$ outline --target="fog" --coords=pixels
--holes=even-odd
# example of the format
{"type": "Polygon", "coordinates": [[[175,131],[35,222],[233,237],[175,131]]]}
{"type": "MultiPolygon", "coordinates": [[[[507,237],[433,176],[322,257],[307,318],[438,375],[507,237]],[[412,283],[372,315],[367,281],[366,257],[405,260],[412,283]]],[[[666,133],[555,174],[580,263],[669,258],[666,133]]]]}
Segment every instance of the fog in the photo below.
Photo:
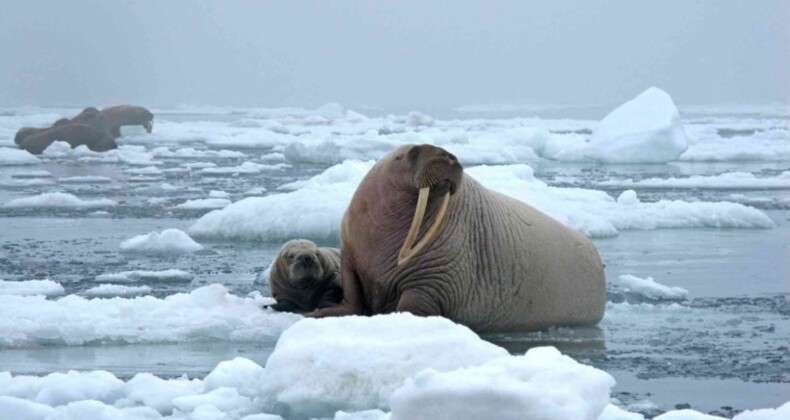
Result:
{"type": "Polygon", "coordinates": [[[605,2],[447,1],[215,1],[56,1],[4,0],[0,18],[0,105],[104,105],[124,102],[154,105],[201,104],[248,106],[314,106],[334,100],[350,107],[447,107],[486,103],[537,104],[616,104],[653,85],[666,89],[680,104],[790,102],[790,1],[609,1],[605,2]]]}

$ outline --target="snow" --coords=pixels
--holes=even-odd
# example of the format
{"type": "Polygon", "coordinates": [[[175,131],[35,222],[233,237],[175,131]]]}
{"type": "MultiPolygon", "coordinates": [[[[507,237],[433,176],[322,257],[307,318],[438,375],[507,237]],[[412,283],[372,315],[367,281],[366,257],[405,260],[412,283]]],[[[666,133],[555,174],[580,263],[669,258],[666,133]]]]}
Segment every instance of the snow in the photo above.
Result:
{"type": "Polygon", "coordinates": [[[124,297],[136,296],[149,294],[152,290],[149,286],[128,286],[109,284],[101,284],[99,285],[88,289],[81,293],[89,297],[113,297],[117,296],[124,297]]]}
{"type": "Polygon", "coordinates": [[[230,194],[224,191],[216,190],[211,190],[209,193],[209,197],[212,198],[230,198],[230,194]]]}
{"type": "Polygon", "coordinates": [[[665,92],[655,87],[651,87],[630,101],[610,112],[599,124],[592,135],[586,155],[594,160],[609,163],[660,163],[678,160],[688,147],[688,141],[677,109],[671,97],[665,92]]]}
{"type": "Polygon", "coordinates": [[[467,328],[440,317],[422,318],[406,313],[369,317],[351,317],[302,320],[284,332],[267,362],[261,386],[269,406],[285,406],[290,414],[302,417],[328,417],[338,410],[353,411],[388,407],[389,396],[409,377],[427,368],[443,371],[479,364],[508,354],[504,349],[483,341],[467,328]]]}
{"type": "Polygon", "coordinates": [[[95,277],[94,281],[98,282],[121,283],[126,283],[142,281],[155,282],[190,282],[194,276],[190,273],[182,270],[174,269],[158,271],[136,270],[113,273],[102,274],[95,277]]]}
{"type": "Polygon", "coordinates": [[[32,165],[40,163],[40,159],[24,150],[8,148],[0,148],[0,166],[25,165],[32,165]]]}
{"type": "Polygon", "coordinates": [[[0,295],[8,295],[25,296],[34,295],[53,296],[65,294],[64,288],[59,283],[49,280],[8,281],[0,280],[0,295]]]}
{"type": "Polygon", "coordinates": [[[186,202],[176,205],[175,208],[186,210],[216,209],[220,209],[226,207],[232,203],[231,201],[225,198],[208,198],[206,199],[199,199],[187,200],[186,202]]]}
{"type": "Polygon", "coordinates": [[[30,197],[20,198],[14,199],[4,205],[4,207],[15,208],[27,207],[44,208],[75,208],[79,209],[86,208],[109,207],[118,205],[115,201],[109,199],[83,200],[69,193],[56,192],[54,193],[45,193],[30,197]]]}
{"type": "Polygon", "coordinates": [[[194,289],[189,293],[176,293],[160,299],[150,296],[129,298],[89,299],[75,295],[69,295],[56,300],[49,300],[42,296],[14,296],[0,295],[0,305],[3,309],[3,315],[0,319],[0,347],[15,347],[44,344],[53,345],[82,345],[94,343],[172,343],[196,341],[211,341],[258,342],[278,337],[285,328],[303,317],[297,315],[261,309],[263,305],[274,303],[270,299],[259,296],[241,297],[230,294],[224,286],[216,284],[194,289]]]}
{"type": "Polygon", "coordinates": [[[649,178],[637,181],[631,179],[625,180],[613,180],[598,182],[598,186],[629,188],[686,188],[709,189],[790,189],[790,171],[784,171],[777,177],[758,177],[751,173],[745,172],[729,172],[714,176],[692,176],[685,178],[649,178]]]}
{"type": "Polygon", "coordinates": [[[354,191],[364,175],[374,162],[345,161],[305,181],[301,181],[287,185],[284,189],[293,189],[294,191],[282,194],[274,194],[263,197],[249,197],[236,202],[221,210],[213,211],[205,215],[189,228],[189,233],[198,237],[212,237],[254,239],[266,241],[277,241],[290,239],[296,237],[330,240],[338,237],[339,223],[354,191]]]}
{"type": "Polygon", "coordinates": [[[580,364],[552,347],[538,347],[529,350],[524,356],[507,356],[489,361],[481,365],[441,373],[430,369],[424,370],[408,381],[391,396],[392,420],[454,420],[490,418],[504,419],[595,419],[609,402],[609,390],[616,383],[610,375],[594,368],[580,364]]]}
{"type": "MultiPolygon", "coordinates": [[[[487,187],[525,202],[553,217],[563,223],[592,237],[615,236],[621,230],[637,229],[644,230],[670,228],[771,228],[775,223],[761,211],[741,204],[726,202],[689,202],[677,200],[664,200],[653,203],[642,203],[634,192],[629,190],[616,200],[602,191],[574,188],[553,187],[536,178],[531,167],[525,164],[469,167],[465,172],[487,187]]],[[[277,188],[288,193],[248,198],[236,202],[223,209],[206,214],[190,227],[189,233],[201,237],[238,238],[250,240],[279,241],[300,237],[321,241],[337,240],[340,222],[358,184],[373,164],[368,162],[345,161],[307,180],[290,183],[277,188]]]]}
{"type": "Polygon", "coordinates": [[[124,241],[119,245],[122,252],[128,252],[152,254],[170,254],[174,255],[192,252],[203,249],[203,246],[194,241],[184,232],[178,229],[166,229],[160,233],[154,231],[144,235],[139,235],[124,241]]]}
{"type": "Polygon", "coordinates": [[[689,147],[687,151],[680,156],[680,161],[705,162],[728,162],[751,161],[785,161],[790,160],[790,130],[783,129],[758,132],[749,136],[739,136],[731,138],[721,138],[717,136],[702,139],[689,147]]]}
{"type": "Polygon", "coordinates": [[[222,175],[234,175],[257,174],[267,170],[281,170],[290,167],[291,165],[283,163],[275,164],[260,164],[248,161],[236,167],[209,167],[201,169],[200,173],[204,175],[211,175],[215,176],[222,175]]]}
{"type": "Polygon", "coordinates": [[[638,294],[649,299],[664,300],[682,300],[687,299],[689,294],[688,290],[678,287],[674,287],[668,286],[655,282],[652,277],[641,278],[631,275],[621,275],[616,279],[610,279],[610,283],[629,292],[638,294]]]}
{"type": "MultiPolygon", "coordinates": [[[[14,412],[16,418],[49,419],[246,419],[309,418],[313,417],[357,420],[519,418],[625,420],[642,420],[642,415],[630,413],[610,403],[610,390],[615,381],[608,373],[579,363],[550,346],[533,348],[523,355],[509,355],[505,350],[483,340],[466,328],[439,317],[418,317],[406,314],[320,319],[304,319],[294,314],[278,314],[260,310],[261,298],[239,298],[228,295],[221,285],[213,285],[188,294],[177,294],[161,300],[149,297],[132,299],[87,299],[71,296],[55,301],[33,298],[7,297],[22,300],[11,305],[0,296],[0,306],[11,308],[9,323],[26,324],[15,317],[21,309],[41,317],[66,300],[73,306],[47,316],[53,324],[47,332],[50,340],[57,327],[66,328],[82,314],[81,334],[100,327],[118,337],[124,331],[151,339],[156,328],[161,342],[175,342],[205,334],[237,333],[250,327],[260,332],[247,337],[252,343],[282,334],[265,368],[242,356],[221,362],[204,378],[162,378],[142,372],[125,381],[103,370],[55,372],[41,377],[0,372],[0,413],[14,412]],[[274,317],[279,318],[280,325],[273,327],[274,317]]],[[[780,407],[747,411],[735,416],[734,420],[775,420],[787,418],[790,402],[780,407]]],[[[703,419],[716,418],[691,410],[674,410],[656,418],[661,419],[703,419]]],[[[0,341],[9,336],[0,328],[0,341]]]]}

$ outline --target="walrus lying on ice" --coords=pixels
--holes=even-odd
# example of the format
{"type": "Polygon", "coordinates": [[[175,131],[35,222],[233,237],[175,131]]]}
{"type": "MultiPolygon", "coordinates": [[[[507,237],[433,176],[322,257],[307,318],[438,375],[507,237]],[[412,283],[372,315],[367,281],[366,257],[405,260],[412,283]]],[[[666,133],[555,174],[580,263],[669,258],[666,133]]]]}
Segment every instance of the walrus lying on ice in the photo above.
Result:
{"type": "Polygon", "coordinates": [[[119,105],[101,109],[101,115],[107,120],[109,127],[109,133],[113,138],[117,138],[121,136],[120,127],[125,126],[142,126],[148,134],[152,132],[154,115],[147,109],[143,107],[130,105],[119,105]]]}
{"type": "Polygon", "coordinates": [[[64,123],[66,124],[57,125],[47,129],[39,131],[34,134],[26,136],[19,146],[21,148],[32,154],[40,154],[55,141],[65,141],[73,148],[77,147],[81,145],[86,145],[90,150],[99,152],[116,149],[117,145],[108,133],[97,130],[88,125],[79,123],[64,123]]]}
{"type": "Polygon", "coordinates": [[[288,241],[280,250],[270,269],[269,280],[272,295],[277,302],[272,308],[278,311],[297,312],[306,312],[335,305],[339,303],[342,297],[342,292],[339,273],[340,269],[340,254],[337,248],[317,247],[315,243],[302,239],[288,241]]]}
{"type": "Polygon", "coordinates": [[[456,157],[440,148],[429,145],[404,145],[381,158],[363,179],[343,217],[341,228],[341,269],[343,300],[339,305],[311,312],[308,316],[318,317],[357,314],[374,314],[403,311],[425,316],[440,315],[480,332],[540,330],[552,326],[568,326],[598,323],[603,315],[606,297],[603,267],[596,248],[586,237],[522,202],[488,189],[464,173],[456,157]]]}

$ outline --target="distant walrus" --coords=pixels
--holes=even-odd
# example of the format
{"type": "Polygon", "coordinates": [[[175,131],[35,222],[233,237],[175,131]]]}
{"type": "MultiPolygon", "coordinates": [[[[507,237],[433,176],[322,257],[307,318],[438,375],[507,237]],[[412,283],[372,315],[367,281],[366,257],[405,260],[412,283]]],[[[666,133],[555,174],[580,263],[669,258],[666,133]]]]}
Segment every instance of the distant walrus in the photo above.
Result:
{"type": "Polygon", "coordinates": [[[70,122],[88,125],[99,131],[104,132],[111,133],[112,126],[109,120],[95,107],[88,107],[84,109],[77,115],[70,120],[70,122]]]}
{"type": "Polygon", "coordinates": [[[309,313],[313,317],[387,313],[397,311],[426,316],[440,315],[480,332],[541,330],[553,326],[572,326],[598,323],[603,316],[606,299],[605,279],[602,264],[595,246],[581,233],[565,226],[525,203],[486,188],[464,173],[455,156],[440,148],[430,145],[404,145],[379,159],[359,185],[344,215],[341,226],[342,279],[344,298],[340,305],[309,313]]]}
{"type": "Polygon", "coordinates": [[[116,149],[117,145],[115,141],[108,133],[97,130],[89,125],[77,123],[69,123],[56,126],[26,137],[19,146],[24,149],[33,154],[40,154],[55,141],[64,141],[70,144],[72,149],[81,145],[86,145],[90,150],[100,152],[116,149]]]}
{"type": "Polygon", "coordinates": [[[340,302],[342,295],[342,288],[339,275],[340,267],[340,251],[336,248],[317,247],[315,243],[302,239],[290,241],[283,245],[271,267],[269,277],[269,282],[272,295],[277,302],[272,308],[278,311],[297,312],[307,312],[335,305],[340,302]]]}
{"type": "Polygon", "coordinates": [[[121,136],[120,127],[125,126],[132,126],[137,125],[142,126],[148,133],[152,133],[153,121],[154,115],[148,109],[139,106],[125,105],[119,105],[102,109],[101,113],[107,121],[109,125],[109,133],[113,138],[117,138],[121,136]]]}
{"type": "Polygon", "coordinates": [[[55,122],[52,126],[48,127],[41,128],[31,127],[23,127],[17,131],[14,138],[14,142],[19,146],[29,136],[43,132],[53,127],[54,127],[70,123],[70,120],[66,118],[61,118],[55,122]]]}

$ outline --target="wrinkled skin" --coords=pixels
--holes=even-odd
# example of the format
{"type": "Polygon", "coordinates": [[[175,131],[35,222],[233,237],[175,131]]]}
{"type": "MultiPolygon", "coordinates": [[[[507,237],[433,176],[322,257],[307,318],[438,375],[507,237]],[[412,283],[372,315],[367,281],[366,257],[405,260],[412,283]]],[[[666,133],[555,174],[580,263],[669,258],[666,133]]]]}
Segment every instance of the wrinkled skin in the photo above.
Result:
{"type": "Polygon", "coordinates": [[[309,240],[298,239],[287,242],[280,250],[271,268],[269,280],[272,295],[278,302],[270,307],[278,311],[302,313],[333,306],[339,303],[342,297],[342,291],[339,274],[340,268],[340,251],[335,248],[318,247],[309,240]]]}
{"type": "Polygon", "coordinates": [[[120,127],[125,126],[133,126],[138,125],[143,127],[148,133],[152,133],[154,115],[148,109],[139,106],[125,105],[119,105],[102,109],[101,114],[106,120],[109,126],[108,132],[115,139],[121,136],[120,127]]]}
{"type": "Polygon", "coordinates": [[[586,237],[522,202],[490,190],[465,174],[455,157],[444,150],[430,145],[404,145],[380,159],[360,183],[343,218],[341,229],[343,300],[340,305],[307,314],[313,317],[409,312],[424,316],[443,316],[480,332],[533,331],[549,327],[595,324],[602,318],[605,304],[605,281],[601,260],[595,247],[586,237]],[[422,226],[414,221],[421,188],[429,187],[422,226]],[[409,232],[412,225],[417,226],[418,245],[409,242],[409,232]],[[425,237],[438,221],[445,200],[446,211],[433,236],[425,237]]]}
{"type": "Polygon", "coordinates": [[[69,123],[65,124],[61,124],[26,137],[19,146],[24,149],[33,154],[40,154],[55,141],[64,141],[70,144],[72,149],[81,145],[86,145],[90,150],[100,152],[116,149],[117,145],[107,132],[99,131],[88,125],[77,123],[69,123]]]}

